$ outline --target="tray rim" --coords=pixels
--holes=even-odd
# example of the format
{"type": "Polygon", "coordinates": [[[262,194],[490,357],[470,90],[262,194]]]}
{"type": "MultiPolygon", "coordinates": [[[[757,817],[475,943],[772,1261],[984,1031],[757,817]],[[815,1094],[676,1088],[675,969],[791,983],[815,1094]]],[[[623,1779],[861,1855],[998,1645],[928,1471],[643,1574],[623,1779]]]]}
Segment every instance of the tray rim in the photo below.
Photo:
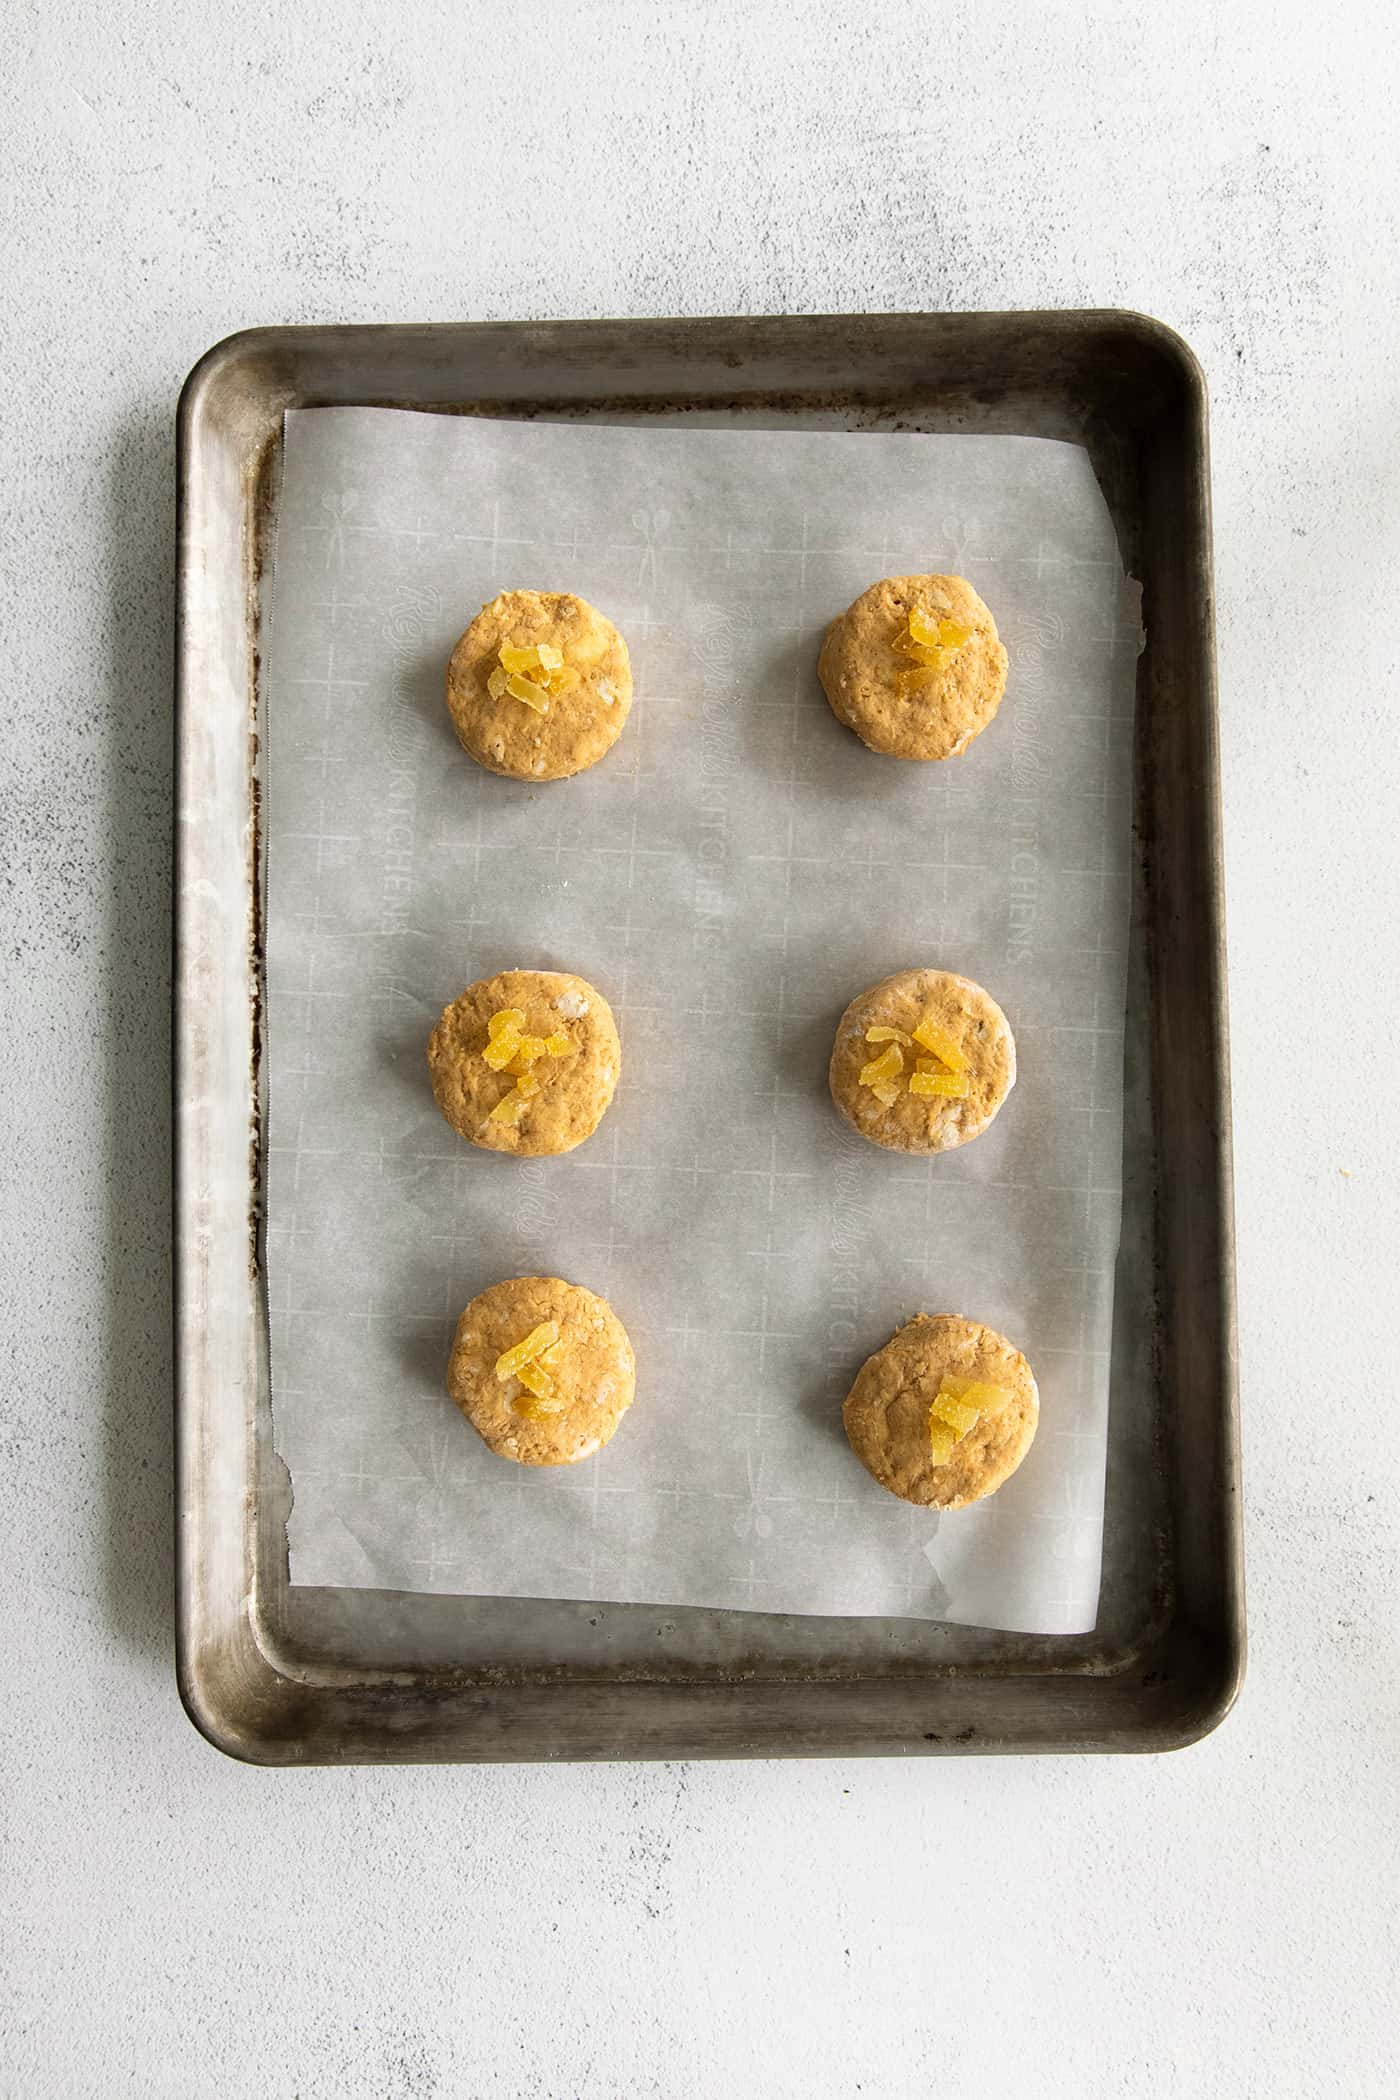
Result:
{"type": "MultiPolygon", "coordinates": [[[[1168,1625],[1159,1644],[1156,1703],[1112,1678],[1032,1673],[1047,1712],[1041,1728],[949,1727],[936,1701],[923,1717],[945,1725],[910,1731],[911,1688],[998,1682],[972,1670],[758,1682],[618,1680],[608,1685],[486,1685],[443,1669],[322,1673],[319,1683],[278,1668],[259,1642],[255,1621],[252,1511],[244,1506],[244,1582],[237,1596],[218,1591],[203,1523],[208,1457],[190,1340],[191,1293],[187,1254],[199,1204],[181,1115],[191,988],[182,878],[187,858],[177,804],[174,1035],[176,1290],[177,1683],[191,1721],[228,1755],[255,1763],[556,1758],[872,1754],[1161,1749],[1194,1742],[1224,1719],[1240,1690],[1244,1653],[1223,901],[1204,375],[1187,344],[1160,321],[1112,308],[1037,313],[914,314],[295,326],[244,329],[215,344],[196,362],[181,390],[177,422],[176,775],[186,776],[186,736],[201,684],[194,614],[201,552],[191,524],[198,493],[200,427],[219,388],[240,373],[254,375],[270,429],[299,397],[281,376],[289,352],[363,350],[391,339],[449,347],[468,339],[507,358],[530,347],[584,346],[603,356],[628,337],[723,366],[741,400],[745,362],[727,351],[736,331],[774,354],[854,329],[912,332],[936,357],[942,338],[978,339],[1027,328],[1065,342],[1128,341],[1180,396],[1192,439],[1202,603],[1199,642],[1203,879],[1214,946],[1214,1209],[1221,1251],[1219,1367],[1221,1618],[1208,1632],[1209,1660],[1200,1678],[1200,1629],[1168,1625]],[[431,1700],[435,1729],[404,1727],[400,1696],[410,1683],[431,1700]],[[578,1711],[568,1742],[558,1743],[558,1700],[567,1694],[578,1711]],[[1180,1675],[1194,1667],[1199,1679],[1190,1698],[1179,1696],[1180,1675]]],[[[600,386],[562,396],[483,394],[401,403],[445,412],[521,399],[616,403],[623,394],[600,386]]],[[[245,477],[243,558],[249,587],[256,583],[247,524],[266,492],[245,477]]],[[[249,629],[248,700],[253,697],[255,638],[249,629]]],[[[879,398],[857,382],[850,393],[879,398]]],[[[355,398],[383,399],[365,386],[355,398]]]]}

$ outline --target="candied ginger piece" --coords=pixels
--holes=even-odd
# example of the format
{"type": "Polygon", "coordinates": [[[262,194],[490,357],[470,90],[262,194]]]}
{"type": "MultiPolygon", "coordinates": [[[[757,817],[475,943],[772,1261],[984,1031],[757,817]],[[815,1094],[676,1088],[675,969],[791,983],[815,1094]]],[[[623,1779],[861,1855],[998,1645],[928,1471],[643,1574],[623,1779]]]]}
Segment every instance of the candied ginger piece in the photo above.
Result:
{"type": "MultiPolygon", "coordinates": [[[[980,1381],[968,1381],[960,1397],[964,1401],[977,1407],[979,1414],[990,1416],[1000,1413],[1012,1398],[1010,1390],[991,1383],[980,1381]]],[[[945,1380],[945,1390],[951,1381],[945,1380]]]]}
{"type": "Polygon", "coordinates": [[[952,1428],[959,1440],[970,1431],[979,1419],[980,1409],[965,1399],[956,1398],[943,1389],[933,1401],[931,1411],[933,1418],[952,1428]]]}
{"type": "Polygon", "coordinates": [[[556,1397],[556,1388],[552,1377],[539,1360],[532,1360],[519,1366],[516,1375],[524,1388],[540,1401],[553,1401],[556,1397]]]}
{"type": "Polygon", "coordinates": [[[503,643],[499,651],[499,668],[488,681],[488,688],[497,698],[503,690],[541,713],[547,712],[549,695],[566,690],[576,682],[577,674],[567,666],[562,649],[543,641],[536,645],[503,643]]]}
{"type": "Polygon", "coordinates": [[[928,1434],[932,1460],[935,1465],[942,1466],[951,1458],[956,1440],[952,1429],[940,1422],[930,1419],[928,1434]]]}
{"type": "Polygon", "coordinates": [[[964,646],[972,637],[974,630],[958,621],[943,616],[933,615],[918,607],[910,609],[907,624],[908,641],[918,648],[951,652],[964,646]]]}
{"type": "Polygon", "coordinates": [[[941,1380],[940,1397],[945,1396],[964,1401],[976,1407],[980,1414],[991,1415],[1001,1412],[1011,1399],[1011,1390],[985,1381],[949,1374],[941,1380]]]}
{"type": "Polygon", "coordinates": [[[908,657],[917,663],[935,668],[944,661],[948,652],[936,645],[928,646],[914,640],[907,634],[900,634],[891,646],[896,653],[908,657]]]}
{"type": "Polygon", "coordinates": [[[871,1086],[870,1090],[881,1105],[887,1108],[893,1106],[899,1097],[899,1088],[897,1083],[879,1083],[871,1086]]]}
{"type": "Polygon", "coordinates": [[[560,1330],[557,1321],[548,1320],[538,1324],[522,1339],[498,1357],[495,1364],[496,1377],[502,1382],[519,1373],[521,1367],[532,1363],[560,1343],[560,1330]]]}
{"type": "Polygon", "coordinates": [[[557,1059],[569,1055],[572,1050],[572,1040],[566,1030],[559,1029],[543,1039],[545,1053],[550,1057],[557,1059]]]}
{"type": "Polygon", "coordinates": [[[508,673],[498,665],[490,671],[487,682],[488,693],[494,699],[498,699],[506,695],[508,682],[508,673]]]}
{"type": "Polygon", "coordinates": [[[488,1040],[482,1051],[483,1058],[493,1070],[504,1070],[511,1064],[522,1042],[521,1027],[525,1017],[516,1010],[506,1010],[496,1015],[488,1025],[488,1040]]]}
{"type": "Polygon", "coordinates": [[[557,1369],[563,1360],[564,1352],[562,1340],[543,1350],[536,1361],[551,1370],[557,1369]]]}
{"type": "Polygon", "coordinates": [[[529,1099],[539,1092],[539,1082],[530,1071],[526,1070],[517,1077],[514,1088],[504,1096],[491,1111],[488,1120],[512,1124],[517,1124],[529,1099]]]}
{"type": "Polygon", "coordinates": [[[507,680],[507,692],[539,714],[543,715],[549,713],[549,694],[545,688],[532,682],[521,674],[511,673],[507,680]]]}
{"type": "Polygon", "coordinates": [[[499,660],[507,674],[533,672],[541,667],[542,661],[540,651],[532,645],[521,645],[506,643],[499,649],[499,660]]]}
{"type": "Polygon", "coordinates": [[[903,1071],[903,1057],[896,1043],[891,1042],[881,1056],[865,1064],[860,1071],[859,1085],[872,1087],[891,1084],[898,1081],[903,1071]]]}
{"type": "Polygon", "coordinates": [[[909,1081],[910,1092],[918,1097],[967,1098],[970,1092],[970,1082],[967,1075],[932,1069],[930,1061],[920,1059],[909,1081]]]}
{"type": "Polygon", "coordinates": [[[913,1031],[914,1042],[940,1060],[952,1072],[959,1073],[968,1071],[968,1061],[954,1038],[929,1020],[923,1020],[913,1031]]]}
{"type": "Polygon", "coordinates": [[[941,1380],[939,1391],[930,1405],[929,1426],[931,1440],[936,1450],[946,1438],[948,1452],[970,1432],[981,1418],[998,1414],[1005,1406],[1010,1397],[1008,1390],[983,1381],[948,1375],[941,1380]]]}
{"type": "Polygon", "coordinates": [[[511,1073],[523,1073],[546,1052],[546,1038],[527,1034],[521,1034],[516,1043],[516,1055],[510,1066],[511,1073]]]}
{"type": "Polygon", "coordinates": [[[521,1393],[512,1403],[512,1412],[519,1417],[529,1420],[545,1419],[562,1411],[564,1403],[560,1398],[544,1399],[521,1393]]]}
{"type": "Polygon", "coordinates": [[[511,1089],[495,1106],[490,1112],[488,1121],[511,1125],[517,1125],[528,1098],[515,1089],[511,1089]]]}
{"type": "Polygon", "coordinates": [[[930,665],[904,671],[898,673],[895,682],[897,696],[901,699],[908,700],[926,688],[934,666],[930,665]]]}
{"type": "Polygon", "coordinates": [[[518,1050],[522,1039],[521,1032],[524,1016],[515,1010],[506,1010],[497,1014],[488,1025],[488,1040],[482,1051],[483,1058],[493,1070],[504,1070],[510,1065],[518,1050]]]}
{"type": "Polygon", "coordinates": [[[870,1043],[892,1042],[907,1046],[911,1040],[910,1036],[900,1029],[890,1026],[876,1025],[865,1030],[865,1040],[870,1043]]]}
{"type": "Polygon", "coordinates": [[[565,1401],[560,1395],[539,1396],[527,1391],[517,1396],[512,1402],[512,1412],[525,1419],[538,1420],[560,1413],[566,1405],[565,1401]]]}

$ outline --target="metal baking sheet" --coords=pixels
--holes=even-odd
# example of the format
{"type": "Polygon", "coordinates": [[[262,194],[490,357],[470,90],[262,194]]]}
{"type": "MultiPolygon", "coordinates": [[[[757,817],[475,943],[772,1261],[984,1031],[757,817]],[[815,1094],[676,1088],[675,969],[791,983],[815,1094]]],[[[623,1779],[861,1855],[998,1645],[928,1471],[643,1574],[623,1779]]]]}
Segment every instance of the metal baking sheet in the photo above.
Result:
{"type": "Polygon", "coordinates": [[[1073,313],[254,331],[215,348],[192,373],[181,402],[177,900],[177,1451],[180,1510],[179,1682],[193,1719],[229,1753],[265,1762],[1161,1748],[1198,1737],[1228,1710],[1243,1664],[1228,1122],[1204,387],[1188,350],[1159,325],[1129,314],[1073,313]],[[650,417],[743,425],[1029,433],[1084,442],[1109,500],[1127,568],[1142,581],[1147,644],[1137,681],[1137,861],[1125,1063],[1124,1229],[1116,1283],[1102,1605],[1091,1635],[1026,1637],[937,1624],[289,1587],[285,1529],[290,1489],[271,1445],[263,1271],[260,613],[263,551],[276,513],[282,410],[326,403],[380,403],[452,413],[650,417]]]}

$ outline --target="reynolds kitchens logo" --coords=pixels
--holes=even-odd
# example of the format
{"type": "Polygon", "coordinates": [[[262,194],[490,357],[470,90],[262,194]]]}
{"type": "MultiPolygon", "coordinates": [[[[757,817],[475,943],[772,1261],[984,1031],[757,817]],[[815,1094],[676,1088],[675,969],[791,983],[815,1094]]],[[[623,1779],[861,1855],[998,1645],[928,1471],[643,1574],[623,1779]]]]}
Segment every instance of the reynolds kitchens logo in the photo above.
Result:
{"type": "Polygon", "coordinates": [[[390,704],[387,719],[387,758],[380,810],[380,843],[383,866],[379,933],[388,936],[405,930],[409,924],[415,872],[418,814],[417,775],[429,734],[414,683],[421,674],[426,646],[437,624],[441,609],[441,593],[428,587],[399,584],[383,630],[391,650],[390,704]]]}
{"type": "Polygon", "coordinates": [[[697,953],[716,953],[724,946],[726,921],[725,872],[730,850],[730,794],[742,760],[737,712],[739,681],[735,667],[744,632],[743,624],[731,611],[709,607],[702,617],[698,650],[702,685],[698,827],[692,946],[697,953]]]}
{"type": "Polygon", "coordinates": [[[552,1247],[559,1228],[559,1203],[543,1161],[523,1159],[513,1163],[510,1218],[511,1236],[510,1271],[516,1275],[551,1274],[552,1247]]]}

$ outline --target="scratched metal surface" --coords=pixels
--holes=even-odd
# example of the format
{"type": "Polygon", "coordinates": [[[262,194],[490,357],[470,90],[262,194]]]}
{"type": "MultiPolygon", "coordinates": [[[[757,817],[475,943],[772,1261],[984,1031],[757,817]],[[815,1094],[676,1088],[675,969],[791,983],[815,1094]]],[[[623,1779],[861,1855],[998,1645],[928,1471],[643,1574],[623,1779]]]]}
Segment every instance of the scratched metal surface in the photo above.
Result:
{"type": "MultiPolygon", "coordinates": [[[[271,1445],[259,1253],[261,1109],[241,1063],[257,1033],[261,930],[240,954],[238,911],[222,912],[222,984],[242,987],[185,1053],[181,1161],[221,1164],[198,1272],[183,1210],[184,1685],[193,1710],[214,1737],[243,1755],[284,1758],[729,1754],[767,1750],[1140,1747],[1187,1738],[1218,1718],[1234,1692],[1242,1634],[1233,1510],[1234,1409],[1221,986],[1157,929],[1166,904],[1186,905],[1197,961],[1218,945],[1203,422],[1194,372],[1164,331],[1113,316],[973,316],[463,330],[269,331],[218,354],[187,395],[184,429],[186,716],[200,679],[218,685],[218,708],[199,717],[211,740],[187,756],[186,864],[221,895],[251,880],[247,829],[229,824],[230,797],[255,810],[259,549],[277,500],[276,425],[285,404],[361,399],[481,412],[668,416],[742,422],[1022,431],[1084,440],[1113,507],[1127,567],[1143,579],[1149,641],[1138,679],[1138,865],[1125,1065],[1124,1228],[1116,1292],[1113,1379],[1135,1402],[1112,1408],[1102,1608],[1092,1636],[1053,1640],[925,1624],[288,1588],[285,1537],[289,1487],[271,1445]],[[1213,1057],[1207,1101],[1180,1099],[1152,1050],[1166,1010],[1185,1001],[1213,1057]],[[1188,1335],[1160,1325],[1162,1299],[1186,1287],[1203,1315],[1188,1335]],[[234,1117],[251,1110],[251,1148],[210,1139],[210,1101],[234,1117]],[[217,605],[203,599],[221,565],[189,556],[220,535],[225,587],[217,605]],[[247,1373],[234,1405],[213,1367],[234,1359],[247,1373]],[[255,1598],[251,1637],[230,1604],[246,1584],[255,1598]],[[1164,1182],[1155,1167],[1164,1132],[1177,1167],[1164,1182]],[[1155,480],[1176,495],[1174,508],[1146,500],[1155,480]],[[226,575],[236,545],[241,583],[236,603],[226,575]],[[1168,612],[1170,639],[1154,638],[1154,609],[1168,612]]],[[[207,970],[188,883],[181,970],[185,1019],[207,970]]]]}

